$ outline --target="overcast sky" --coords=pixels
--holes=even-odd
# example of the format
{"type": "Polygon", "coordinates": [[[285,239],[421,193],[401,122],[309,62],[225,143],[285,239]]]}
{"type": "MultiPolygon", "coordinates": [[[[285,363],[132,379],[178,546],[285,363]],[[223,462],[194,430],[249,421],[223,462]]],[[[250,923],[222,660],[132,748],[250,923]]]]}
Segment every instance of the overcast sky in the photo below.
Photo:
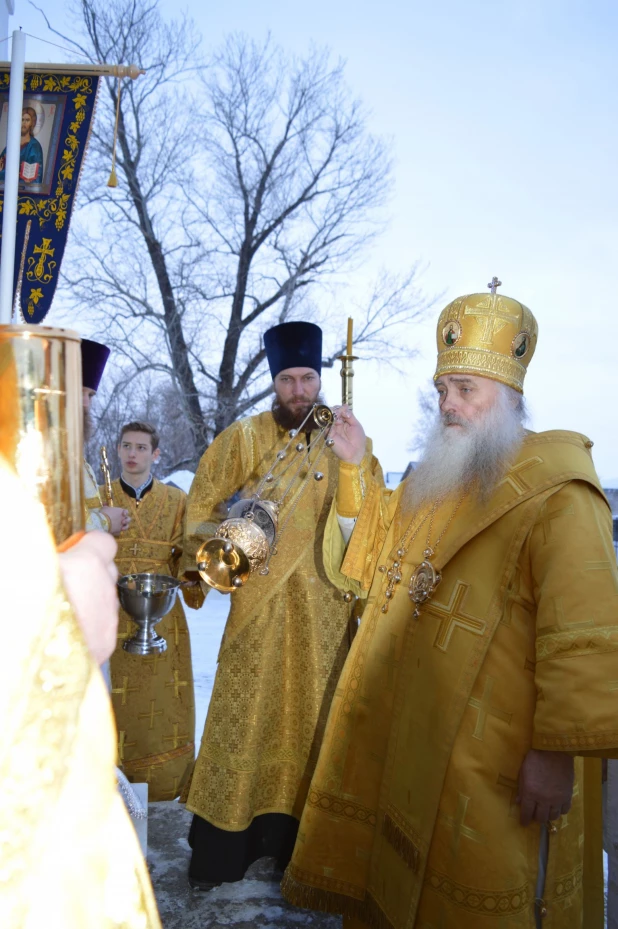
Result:
{"type": "MultiPolygon", "coordinates": [[[[482,290],[495,273],[503,282],[503,292],[530,306],[539,321],[539,345],[525,384],[535,429],[568,428],[591,436],[600,477],[618,486],[618,448],[616,372],[618,261],[618,128],[616,94],[618,83],[618,5],[612,0],[511,0],[503,3],[447,0],[312,0],[311,4],[278,0],[190,1],[184,5],[202,32],[207,48],[218,44],[225,33],[239,29],[261,40],[269,30],[276,42],[293,51],[305,52],[312,40],[347,60],[347,82],[371,110],[370,129],[392,138],[396,163],[390,227],[367,257],[364,268],[403,270],[418,258],[428,265],[422,280],[427,292],[446,294],[417,335],[421,352],[404,377],[358,361],[355,380],[355,410],[371,435],[385,470],[402,470],[410,456],[408,448],[414,429],[417,390],[434,374],[436,322],[440,307],[460,294],[482,290]]],[[[39,37],[48,35],[41,18],[25,0],[16,0],[17,12],[10,22],[39,37]]],[[[63,53],[28,39],[28,60],[63,60],[63,53]]],[[[41,0],[49,16],[62,30],[71,28],[61,0],[41,0]]],[[[327,400],[337,400],[340,376],[329,372],[324,380],[327,400]]],[[[178,8],[178,2],[163,0],[162,11],[171,17],[178,8]]]]}

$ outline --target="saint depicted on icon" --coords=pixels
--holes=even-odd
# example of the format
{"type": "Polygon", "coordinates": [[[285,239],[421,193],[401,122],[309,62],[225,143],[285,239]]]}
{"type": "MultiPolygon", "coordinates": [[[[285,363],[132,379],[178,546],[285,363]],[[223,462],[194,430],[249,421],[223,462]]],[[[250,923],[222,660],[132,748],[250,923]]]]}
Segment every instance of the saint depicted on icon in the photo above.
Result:
{"type": "MultiPolygon", "coordinates": [[[[41,184],[43,176],[43,149],[36,136],[42,127],[38,125],[40,118],[33,106],[24,106],[22,110],[19,175],[20,185],[41,184]]],[[[6,146],[0,155],[0,181],[3,182],[5,178],[6,158],[6,146]]],[[[44,113],[41,107],[41,116],[44,120],[44,113]]]]}

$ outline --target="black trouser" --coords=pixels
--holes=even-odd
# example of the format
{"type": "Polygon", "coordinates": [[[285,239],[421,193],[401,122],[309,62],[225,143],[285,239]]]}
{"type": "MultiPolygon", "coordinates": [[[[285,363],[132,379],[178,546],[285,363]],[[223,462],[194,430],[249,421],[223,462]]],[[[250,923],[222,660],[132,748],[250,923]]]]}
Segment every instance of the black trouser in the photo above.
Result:
{"type": "Polygon", "coordinates": [[[203,883],[235,882],[243,879],[246,871],[252,863],[263,857],[275,857],[279,870],[284,871],[291,858],[300,822],[292,816],[280,813],[268,813],[257,816],[246,830],[239,832],[228,831],[216,827],[197,815],[193,817],[188,839],[192,854],[189,870],[189,879],[203,883]]]}

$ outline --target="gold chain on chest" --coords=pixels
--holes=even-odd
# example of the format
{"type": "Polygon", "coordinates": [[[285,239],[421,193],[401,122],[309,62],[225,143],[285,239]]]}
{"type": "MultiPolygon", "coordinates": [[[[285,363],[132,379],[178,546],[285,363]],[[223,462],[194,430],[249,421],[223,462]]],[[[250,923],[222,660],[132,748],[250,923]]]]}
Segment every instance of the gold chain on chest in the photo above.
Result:
{"type": "Polygon", "coordinates": [[[438,500],[413,531],[414,521],[410,523],[399,542],[394,559],[390,568],[385,565],[380,566],[379,571],[387,576],[388,581],[385,593],[385,600],[381,608],[382,613],[387,613],[391,601],[402,578],[401,570],[402,560],[429,517],[429,524],[425,548],[423,552],[423,560],[413,571],[410,580],[408,590],[409,597],[415,605],[413,615],[416,619],[420,614],[419,606],[430,599],[442,578],[430,561],[465,498],[465,493],[460,498],[438,537],[432,545],[431,540],[435,515],[442,501],[438,500]]]}

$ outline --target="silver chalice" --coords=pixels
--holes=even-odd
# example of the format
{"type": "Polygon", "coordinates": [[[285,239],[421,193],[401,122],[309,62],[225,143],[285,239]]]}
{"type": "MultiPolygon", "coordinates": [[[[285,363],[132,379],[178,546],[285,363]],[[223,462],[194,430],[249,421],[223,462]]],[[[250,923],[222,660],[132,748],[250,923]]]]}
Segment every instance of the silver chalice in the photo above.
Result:
{"type": "Polygon", "coordinates": [[[132,654],[143,656],[163,652],[167,649],[167,641],[156,633],[155,626],[173,607],[180,584],[178,580],[169,576],[144,573],[121,576],[117,582],[120,604],[138,626],[137,634],[123,643],[123,649],[132,654]]]}

